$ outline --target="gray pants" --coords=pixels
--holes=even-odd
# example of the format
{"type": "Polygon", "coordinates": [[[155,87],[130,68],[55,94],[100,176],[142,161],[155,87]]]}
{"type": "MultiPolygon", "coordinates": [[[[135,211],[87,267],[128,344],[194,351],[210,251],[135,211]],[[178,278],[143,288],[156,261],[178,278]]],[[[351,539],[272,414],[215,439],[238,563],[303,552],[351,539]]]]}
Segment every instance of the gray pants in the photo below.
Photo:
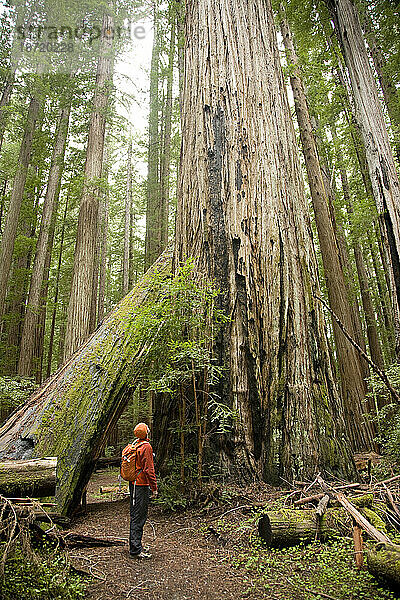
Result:
{"type": "Polygon", "coordinates": [[[133,555],[139,554],[142,550],[142,541],[143,529],[147,518],[150,495],[150,486],[135,486],[130,481],[129,485],[130,497],[130,554],[133,555]]]}

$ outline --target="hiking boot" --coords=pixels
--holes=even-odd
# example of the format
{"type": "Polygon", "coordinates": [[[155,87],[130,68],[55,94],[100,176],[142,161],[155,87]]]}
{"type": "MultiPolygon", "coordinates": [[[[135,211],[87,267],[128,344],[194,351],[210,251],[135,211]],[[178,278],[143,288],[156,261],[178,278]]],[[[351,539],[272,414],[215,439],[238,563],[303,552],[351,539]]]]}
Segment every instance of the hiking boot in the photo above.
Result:
{"type": "Polygon", "coordinates": [[[130,557],[134,559],[143,560],[148,560],[152,558],[152,555],[143,551],[142,551],[138,554],[130,554],[130,557]]]}

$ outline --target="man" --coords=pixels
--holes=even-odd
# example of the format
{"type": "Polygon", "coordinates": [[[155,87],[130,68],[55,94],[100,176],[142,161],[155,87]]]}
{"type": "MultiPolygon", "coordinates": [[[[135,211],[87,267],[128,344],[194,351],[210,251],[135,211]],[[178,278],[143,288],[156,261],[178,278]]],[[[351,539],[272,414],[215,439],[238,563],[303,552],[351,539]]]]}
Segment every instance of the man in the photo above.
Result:
{"type": "Polygon", "coordinates": [[[153,498],[157,496],[157,482],[154,469],[153,452],[152,447],[149,442],[149,427],[144,423],[139,423],[134,430],[135,441],[134,444],[138,444],[137,450],[136,467],[139,471],[135,483],[129,482],[130,498],[130,557],[138,559],[150,559],[152,555],[144,551],[142,544],[143,529],[146,522],[151,490],[153,498]]]}

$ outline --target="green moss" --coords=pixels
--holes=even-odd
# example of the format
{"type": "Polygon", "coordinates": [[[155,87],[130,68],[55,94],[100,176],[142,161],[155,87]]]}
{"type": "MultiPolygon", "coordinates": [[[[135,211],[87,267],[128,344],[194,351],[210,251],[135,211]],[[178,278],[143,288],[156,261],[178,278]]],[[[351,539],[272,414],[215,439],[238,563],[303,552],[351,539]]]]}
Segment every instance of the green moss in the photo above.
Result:
{"type": "Polygon", "coordinates": [[[379,515],[375,512],[369,508],[365,507],[361,509],[361,512],[376,529],[386,534],[387,532],[386,526],[385,523],[379,515]]]}

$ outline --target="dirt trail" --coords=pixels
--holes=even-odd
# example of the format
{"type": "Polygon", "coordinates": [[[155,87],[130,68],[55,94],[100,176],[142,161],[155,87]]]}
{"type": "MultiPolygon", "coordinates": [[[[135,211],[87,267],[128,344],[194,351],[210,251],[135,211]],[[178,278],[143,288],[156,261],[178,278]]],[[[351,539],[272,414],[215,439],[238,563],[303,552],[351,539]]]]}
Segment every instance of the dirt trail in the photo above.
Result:
{"type": "MultiPolygon", "coordinates": [[[[128,545],[106,548],[89,548],[70,551],[72,563],[100,578],[89,584],[86,598],[94,600],[122,600],[139,596],[143,600],[193,600],[200,598],[207,600],[238,600],[250,597],[254,600],[261,600],[268,597],[260,590],[255,590],[243,572],[231,568],[228,563],[229,551],[219,546],[211,536],[205,536],[200,529],[205,519],[192,514],[174,515],[164,515],[157,506],[151,506],[142,541],[150,546],[153,557],[151,561],[139,561],[129,558],[128,545]]],[[[100,485],[113,483],[104,474],[96,473],[89,484],[87,514],[78,518],[71,531],[104,537],[124,538],[128,543],[129,515],[129,500],[101,501],[96,495],[100,485]]]]}

